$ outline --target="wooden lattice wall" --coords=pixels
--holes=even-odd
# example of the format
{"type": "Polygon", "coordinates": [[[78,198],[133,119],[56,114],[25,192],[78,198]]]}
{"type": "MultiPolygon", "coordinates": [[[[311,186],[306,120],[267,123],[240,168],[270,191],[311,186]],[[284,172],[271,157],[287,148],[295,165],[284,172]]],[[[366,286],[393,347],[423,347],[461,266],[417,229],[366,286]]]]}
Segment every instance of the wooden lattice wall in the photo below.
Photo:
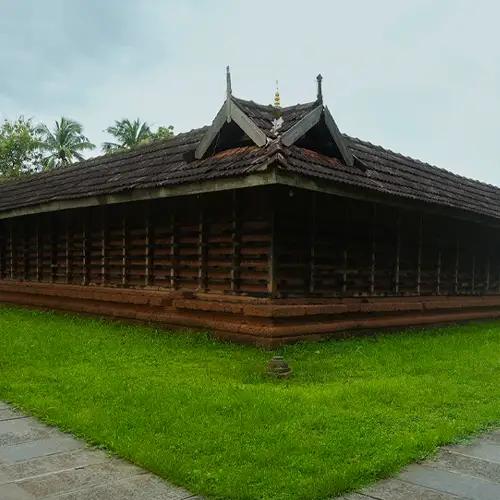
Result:
{"type": "Polygon", "coordinates": [[[207,194],[196,196],[86,208],[26,216],[0,221],[0,280],[62,283],[95,286],[140,287],[263,296],[290,297],[445,295],[500,294],[500,231],[490,226],[430,213],[295,189],[267,187],[207,194]]]}
{"type": "Polygon", "coordinates": [[[144,287],[265,295],[268,290],[270,243],[269,197],[264,189],[253,192],[242,191],[96,207],[26,216],[0,222],[0,278],[4,280],[31,281],[99,286],[144,287]]]}
{"type": "Polygon", "coordinates": [[[500,293],[500,229],[483,224],[456,219],[426,211],[409,210],[392,206],[297,190],[281,189],[274,197],[276,204],[275,222],[276,273],[278,277],[277,292],[282,296],[333,296],[428,295],[472,295],[500,293]]]}

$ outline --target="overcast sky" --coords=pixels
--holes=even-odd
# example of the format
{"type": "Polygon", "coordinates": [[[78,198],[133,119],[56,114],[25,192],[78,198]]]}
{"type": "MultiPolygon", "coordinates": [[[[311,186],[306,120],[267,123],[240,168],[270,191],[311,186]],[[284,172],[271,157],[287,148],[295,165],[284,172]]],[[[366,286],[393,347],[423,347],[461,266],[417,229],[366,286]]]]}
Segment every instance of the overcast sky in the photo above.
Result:
{"type": "Polygon", "coordinates": [[[63,115],[81,121],[89,138],[98,145],[107,138],[103,130],[116,119],[138,117],[155,125],[173,125],[178,133],[210,123],[225,97],[225,65],[231,65],[234,95],[268,104],[272,102],[275,80],[279,80],[283,106],[315,99],[315,75],[324,74],[324,98],[342,131],[467,176],[500,185],[500,146],[498,121],[500,116],[500,63],[499,4],[493,1],[417,0],[408,3],[397,0],[360,1],[228,0],[142,0],[0,0],[0,118],[14,118],[21,114],[49,123],[63,115]]]}

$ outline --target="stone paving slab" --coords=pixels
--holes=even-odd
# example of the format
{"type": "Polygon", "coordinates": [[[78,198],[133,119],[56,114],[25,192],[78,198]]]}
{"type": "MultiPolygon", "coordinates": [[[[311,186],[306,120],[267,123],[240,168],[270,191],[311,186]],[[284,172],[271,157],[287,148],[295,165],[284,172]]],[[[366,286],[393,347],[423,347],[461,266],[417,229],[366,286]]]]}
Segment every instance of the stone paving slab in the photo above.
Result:
{"type": "Polygon", "coordinates": [[[481,500],[500,500],[500,431],[491,431],[467,444],[443,447],[435,458],[426,461],[419,464],[413,464],[406,468],[394,478],[379,482],[352,494],[340,497],[345,500],[408,500],[450,500],[454,499],[481,500]]]}
{"type": "Polygon", "coordinates": [[[187,491],[169,484],[156,476],[128,462],[108,455],[101,450],[87,447],[83,442],[44,424],[15,410],[5,403],[0,402],[0,500],[28,500],[39,499],[84,500],[177,500],[198,498],[187,491]]]}

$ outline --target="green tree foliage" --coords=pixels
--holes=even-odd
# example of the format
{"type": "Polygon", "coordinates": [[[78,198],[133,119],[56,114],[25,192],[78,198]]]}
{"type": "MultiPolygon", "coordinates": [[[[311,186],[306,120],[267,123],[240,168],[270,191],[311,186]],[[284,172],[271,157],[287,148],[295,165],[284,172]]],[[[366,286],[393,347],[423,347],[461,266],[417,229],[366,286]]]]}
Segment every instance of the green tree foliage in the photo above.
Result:
{"type": "Polygon", "coordinates": [[[153,140],[165,139],[169,139],[173,137],[174,135],[174,127],[171,125],[167,127],[162,126],[158,127],[158,129],[153,135],[153,140]]]}
{"type": "Polygon", "coordinates": [[[49,169],[68,165],[72,163],[76,160],[80,161],[84,159],[82,153],[86,150],[92,149],[96,146],[90,142],[87,137],[83,135],[83,128],[81,124],[68,118],[63,117],[58,121],[56,121],[52,131],[45,125],[40,126],[40,132],[42,136],[41,148],[46,154],[43,159],[44,168],[49,169]]]}
{"type": "Polygon", "coordinates": [[[132,121],[128,119],[117,120],[114,125],[107,128],[106,131],[115,138],[115,142],[107,142],[103,143],[103,150],[108,153],[122,150],[131,149],[139,145],[155,140],[171,138],[174,135],[173,126],[164,127],[160,126],[155,133],[147,122],[143,122],[138,118],[132,121]]]}
{"type": "Polygon", "coordinates": [[[33,123],[31,119],[26,119],[21,116],[14,121],[6,120],[0,125],[0,181],[9,178],[13,178],[37,171],[40,169],[42,154],[41,155],[40,144],[41,134],[38,126],[33,123]]]}

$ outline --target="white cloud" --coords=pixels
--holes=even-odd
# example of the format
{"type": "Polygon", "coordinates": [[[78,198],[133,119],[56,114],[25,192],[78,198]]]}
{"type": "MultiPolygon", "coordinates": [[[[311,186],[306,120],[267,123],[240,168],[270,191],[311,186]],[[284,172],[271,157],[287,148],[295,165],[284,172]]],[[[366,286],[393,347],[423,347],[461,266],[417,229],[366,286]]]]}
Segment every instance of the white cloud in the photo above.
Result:
{"type": "Polygon", "coordinates": [[[442,1],[438,3],[425,0],[409,3],[392,0],[343,2],[335,1],[236,0],[179,2],[154,0],[144,2],[83,0],[71,2],[56,1],[15,3],[0,0],[0,7],[5,14],[0,21],[0,67],[10,69],[0,80],[0,116],[23,114],[49,122],[64,114],[82,122],[91,140],[100,143],[106,138],[103,129],[117,118],[138,116],[154,124],[173,124],[178,132],[209,123],[223,100],[225,65],[231,64],[234,94],[267,103],[272,101],[274,81],[278,78],[284,105],[314,99],[316,73],[324,74],[324,97],[343,131],[458,172],[500,185],[500,171],[497,167],[500,143],[496,138],[496,121],[500,113],[497,20],[500,9],[495,2],[442,1]]]}

